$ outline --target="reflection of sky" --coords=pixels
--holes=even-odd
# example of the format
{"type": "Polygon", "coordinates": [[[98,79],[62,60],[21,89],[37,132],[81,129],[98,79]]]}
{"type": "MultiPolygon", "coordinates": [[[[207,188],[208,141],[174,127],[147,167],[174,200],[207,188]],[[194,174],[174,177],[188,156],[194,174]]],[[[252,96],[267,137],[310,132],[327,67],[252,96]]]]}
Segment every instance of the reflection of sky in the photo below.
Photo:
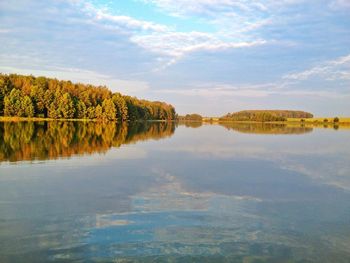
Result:
{"type": "Polygon", "coordinates": [[[148,141],[111,150],[105,154],[77,157],[70,159],[30,163],[6,164],[0,165],[0,255],[12,255],[16,260],[29,254],[39,262],[44,258],[58,259],[78,259],[83,257],[140,259],[145,256],[156,257],[202,256],[232,259],[243,259],[262,258],[280,261],[285,259],[302,260],[308,259],[312,262],[326,262],[335,258],[342,262],[349,258],[350,235],[348,225],[350,218],[350,166],[350,133],[345,131],[322,130],[316,129],[311,133],[300,135],[264,135],[244,134],[227,130],[218,126],[203,126],[197,129],[179,127],[170,139],[158,141],[148,141]]]}
{"type": "Polygon", "coordinates": [[[189,129],[185,130],[180,136],[178,131],[175,138],[184,142],[173,147],[168,147],[168,142],[164,142],[162,150],[167,151],[182,152],[179,156],[199,160],[217,159],[224,160],[257,160],[264,161],[280,168],[294,171],[312,177],[316,180],[343,188],[349,188],[350,184],[350,164],[349,160],[350,152],[350,133],[346,130],[339,130],[335,132],[331,129],[315,129],[312,134],[298,135],[272,135],[266,136],[250,134],[243,134],[231,131],[223,131],[219,126],[203,126],[199,134],[189,129]],[[196,134],[194,141],[192,135],[192,134],[196,134]]]}

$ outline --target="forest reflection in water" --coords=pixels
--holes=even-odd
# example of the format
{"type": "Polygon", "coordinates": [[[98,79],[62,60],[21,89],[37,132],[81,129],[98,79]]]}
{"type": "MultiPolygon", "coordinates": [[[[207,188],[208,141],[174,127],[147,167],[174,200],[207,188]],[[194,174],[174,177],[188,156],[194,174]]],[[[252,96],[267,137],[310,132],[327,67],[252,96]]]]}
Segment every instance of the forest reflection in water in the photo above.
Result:
{"type": "Polygon", "coordinates": [[[74,155],[90,154],[95,153],[103,153],[107,151],[112,147],[120,147],[121,145],[151,139],[159,139],[170,136],[174,133],[175,125],[173,122],[141,122],[126,124],[119,124],[112,122],[83,122],[61,121],[51,121],[47,122],[8,122],[0,123],[0,154],[0,162],[7,161],[14,162],[28,160],[37,160],[56,159],[60,157],[70,157],[74,155]]]}
{"type": "MultiPolygon", "coordinates": [[[[105,153],[112,147],[120,147],[121,145],[151,139],[159,139],[169,137],[174,134],[176,126],[181,125],[190,128],[198,128],[204,125],[210,125],[210,123],[194,122],[144,122],[126,123],[79,121],[44,121],[40,122],[0,122],[0,158],[0,162],[8,161],[10,162],[53,159],[77,155],[99,153],[105,153]]],[[[241,133],[262,134],[302,134],[312,132],[315,126],[295,124],[249,123],[221,122],[219,125],[229,130],[236,131],[241,133]]],[[[328,126],[321,128],[329,128],[338,129],[338,126],[328,126]]]]}
{"type": "Polygon", "coordinates": [[[310,123],[306,124],[302,123],[259,123],[237,122],[211,122],[189,121],[180,121],[179,124],[189,128],[198,128],[204,125],[219,125],[229,130],[235,131],[243,133],[258,134],[303,134],[312,132],[314,128],[322,128],[338,130],[338,129],[349,128],[349,124],[320,124],[310,123]]]}
{"type": "Polygon", "coordinates": [[[219,124],[229,130],[233,130],[244,133],[265,134],[300,134],[309,133],[313,131],[313,127],[307,127],[303,125],[277,124],[279,123],[273,124],[275,123],[253,123],[255,124],[247,123],[224,122],[223,122],[219,124]]]}

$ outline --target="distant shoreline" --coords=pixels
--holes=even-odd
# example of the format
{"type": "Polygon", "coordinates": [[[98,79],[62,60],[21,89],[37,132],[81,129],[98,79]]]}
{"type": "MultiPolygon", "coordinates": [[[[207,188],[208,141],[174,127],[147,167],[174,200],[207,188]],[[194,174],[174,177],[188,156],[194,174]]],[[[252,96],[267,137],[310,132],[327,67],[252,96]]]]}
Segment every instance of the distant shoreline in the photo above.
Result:
{"type": "Polygon", "coordinates": [[[328,117],[308,118],[287,118],[287,120],[283,121],[248,121],[228,120],[220,120],[220,118],[216,118],[204,117],[202,121],[204,122],[225,123],[232,123],[230,122],[239,123],[252,123],[250,124],[259,123],[282,124],[290,123],[301,124],[350,124],[350,117],[339,118],[339,122],[334,122],[334,117],[328,117]],[[323,120],[327,119],[327,121],[323,120]]]}
{"type": "MultiPolygon", "coordinates": [[[[285,121],[248,121],[226,120],[221,120],[216,117],[211,118],[209,117],[205,117],[201,120],[169,120],[172,122],[192,122],[197,123],[201,122],[206,123],[231,123],[254,124],[306,124],[311,125],[309,124],[316,125],[350,125],[350,118],[339,118],[339,122],[334,122],[334,118],[321,117],[315,118],[307,118],[303,119],[299,118],[289,118],[285,121]],[[327,121],[323,120],[327,119],[327,121]]],[[[30,117],[8,117],[0,116],[0,122],[7,122],[42,121],[68,121],[91,122],[101,122],[101,120],[95,119],[61,119],[63,118],[57,119],[50,118],[30,117]]],[[[141,122],[145,121],[150,122],[170,122],[166,120],[137,120],[137,122],[141,122]]]]}

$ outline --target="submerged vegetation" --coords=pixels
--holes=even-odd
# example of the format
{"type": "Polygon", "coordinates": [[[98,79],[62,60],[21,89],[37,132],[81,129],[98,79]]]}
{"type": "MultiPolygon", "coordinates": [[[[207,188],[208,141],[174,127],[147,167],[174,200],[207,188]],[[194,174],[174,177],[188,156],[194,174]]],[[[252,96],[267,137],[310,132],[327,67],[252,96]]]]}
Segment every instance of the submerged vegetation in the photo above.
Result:
{"type": "Polygon", "coordinates": [[[41,122],[0,122],[0,152],[0,162],[5,161],[41,160],[54,159],[61,157],[69,157],[75,155],[98,153],[104,153],[112,147],[120,147],[121,145],[149,139],[158,139],[170,136],[174,133],[175,125],[173,122],[142,122],[117,124],[113,122],[91,122],[53,121],[47,122],[43,121],[41,122]]]}
{"type": "Polygon", "coordinates": [[[286,121],[288,117],[289,118],[312,118],[313,114],[306,112],[302,111],[282,110],[244,110],[246,111],[241,111],[233,113],[229,113],[219,118],[219,121],[250,121],[263,122],[282,121],[286,121]]]}
{"type": "Polygon", "coordinates": [[[26,76],[14,74],[6,75],[0,73],[0,116],[33,117],[59,119],[87,119],[110,120],[126,121],[143,120],[174,120],[176,116],[175,110],[173,106],[164,102],[141,100],[134,97],[125,96],[117,92],[113,93],[105,86],[95,86],[43,77],[26,76]]]}

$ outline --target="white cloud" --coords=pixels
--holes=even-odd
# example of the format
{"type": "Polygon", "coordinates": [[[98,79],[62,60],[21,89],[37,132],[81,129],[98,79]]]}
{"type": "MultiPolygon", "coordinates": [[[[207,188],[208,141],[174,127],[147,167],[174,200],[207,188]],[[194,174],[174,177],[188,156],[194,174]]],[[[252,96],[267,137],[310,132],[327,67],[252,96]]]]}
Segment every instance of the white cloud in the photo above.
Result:
{"type": "Polygon", "coordinates": [[[343,56],[331,61],[325,62],[306,70],[301,72],[291,73],[284,76],[283,79],[300,81],[305,80],[312,78],[316,78],[333,81],[340,80],[350,80],[350,53],[349,55],[343,56]]]}
{"type": "Polygon", "coordinates": [[[350,8],[350,0],[333,0],[335,1],[331,1],[330,6],[331,8],[336,9],[346,9],[350,8]]]}
{"type": "Polygon", "coordinates": [[[343,98],[347,97],[350,98],[350,93],[346,94],[337,92],[326,91],[318,89],[310,91],[307,91],[298,89],[294,90],[286,89],[260,89],[255,86],[248,86],[236,87],[232,86],[231,88],[222,89],[218,88],[206,88],[198,89],[200,88],[180,89],[167,89],[157,90],[156,93],[174,94],[184,96],[203,97],[209,99],[230,98],[262,98],[275,95],[282,96],[307,97],[311,97],[330,98],[343,98]]]}
{"type": "Polygon", "coordinates": [[[151,4],[157,7],[165,13],[172,16],[192,18],[196,17],[218,26],[220,31],[222,32],[226,30],[235,33],[245,32],[259,29],[260,28],[272,24],[278,13],[286,7],[304,2],[304,0],[283,0],[279,1],[271,0],[258,1],[246,0],[143,0],[143,2],[151,4]]]}
{"type": "Polygon", "coordinates": [[[258,86],[260,85],[252,85],[236,86],[221,84],[214,84],[209,87],[205,86],[195,88],[185,89],[162,89],[155,92],[162,93],[175,94],[185,96],[193,96],[200,97],[212,98],[229,97],[227,96],[236,97],[265,97],[273,93],[269,88],[269,84],[258,86]]]}
{"type": "Polygon", "coordinates": [[[95,8],[91,5],[87,4],[85,7],[86,10],[93,13],[95,19],[98,20],[103,21],[107,21],[118,24],[118,25],[123,26],[129,29],[134,30],[148,31],[155,32],[166,32],[170,30],[170,28],[164,25],[151,22],[143,20],[139,20],[131,17],[130,16],[120,15],[112,15],[105,11],[104,10],[95,8]]]}
{"type": "Polygon", "coordinates": [[[4,28],[0,28],[0,34],[4,34],[12,32],[11,31],[11,29],[4,28]]]}
{"type": "Polygon", "coordinates": [[[252,47],[265,44],[267,41],[259,39],[249,42],[245,41],[237,42],[226,42],[217,38],[215,35],[201,32],[168,32],[162,34],[156,33],[148,35],[132,36],[131,40],[140,46],[153,52],[165,55],[170,57],[170,60],[167,62],[166,66],[172,65],[185,56],[191,53],[199,51],[217,51],[229,49],[252,47]]]}
{"type": "MultiPolygon", "coordinates": [[[[321,87],[313,86],[309,86],[310,90],[306,90],[304,81],[313,74],[325,74],[326,70],[320,71],[317,69],[312,69],[306,71],[285,76],[273,82],[256,84],[237,85],[225,83],[209,83],[193,85],[189,88],[177,89],[168,89],[156,90],[157,93],[171,94],[185,96],[200,97],[213,100],[227,98],[263,98],[271,96],[298,97],[327,98],[331,98],[335,99],[340,98],[350,98],[350,88],[346,92],[334,89],[332,90],[325,90],[321,87]]],[[[332,77],[339,76],[340,73],[330,69],[333,66],[343,65],[350,62],[350,55],[325,63],[328,65],[327,69],[334,74],[332,77]]],[[[327,79],[332,76],[327,75],[327,79]]]]}
{"type": "Polygon", "coordinates": [[[175,0],[145,0],[145,2],[151,3],[166,11],[171,12],[172,15],[176,16],[180,16],[198,14],[204,15],[215,16],[219,13],[230,13],[235,10],[244,11],[246,12],[254,10],[261,10],[265,11],[268,9],[265,4],[261,2],[253,1],[244,1],[240,0],[236,1],[230,0],[175,0]]]}
{"type": "MultiPolygon", "coordinates": [[[[166,67],[175,63],[186,55],[193,52],[200,51],[216,51],[228,49],[251,47],[264,44],[268,41],[258,38],[242,40],[235,35],[228,34],[223,31],[209,32],[196,32],[198,31],[184,32],[178,31],[174,28],[166,25],[138,19],[129,16],[121,15],[113,15],[108,9],[102,8],[98,8],[89,2],[77,1],[70,1],[77,6],[85,13],[89,16],[93,23],[98,23],[108,29],[116,30],[129,36],[129,40],[141,47],[156,54],[164,57],[159,61],[165,61],[159,69],[166,67]]],[[[271,22],[265,19],[265,20],[247,24],[246,31],[253,30],[271,22]]],[[[199,8],[199,6],[192,3],[194,9],[199,8]]],[[[212,1],[204,1],[208,3],[205,3],[210,5],[212,1]]],[[[221,1],[224,3],[228,1],[221,1]]],[[[181,3],[185,5],[186,2],[181,3]]]]}

